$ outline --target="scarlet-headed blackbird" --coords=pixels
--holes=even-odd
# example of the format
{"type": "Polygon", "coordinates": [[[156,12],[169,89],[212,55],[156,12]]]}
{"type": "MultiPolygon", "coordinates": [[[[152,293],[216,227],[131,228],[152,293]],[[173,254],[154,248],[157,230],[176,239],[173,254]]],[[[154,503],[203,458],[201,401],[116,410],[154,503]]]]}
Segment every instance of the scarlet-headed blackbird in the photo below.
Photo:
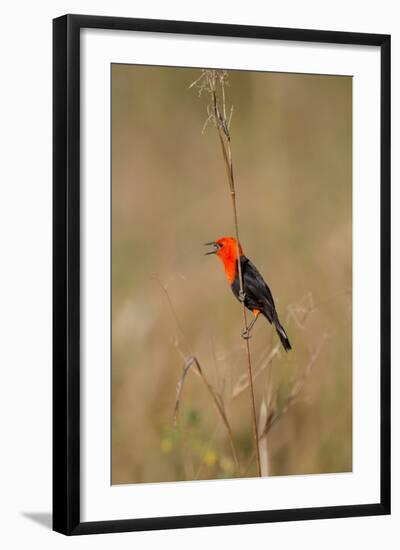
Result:
{"type": "Polygon", "coordinates": [[[274,325],[285,351],[291,350],[291,346],[287,335],[279,320],[272,295],[270,289],[257,269],[251,261],[244,254],[239,244],[239,248],[243,285],[243,296],[240,292],[240,286],[237,255],[238,248],[236,239],[232,237],[222,237],[214,241],[205,244],[215,248],[205,254],[216,254],[223,261],[224,268],[232,290],[235,296],[239,301],[244,302],[245,306],[254,313],[254,317],[247,330],[242,333],[243,338],[250,338],[250,332],[260,313],[266,317],[270,323],[274,325]]]}

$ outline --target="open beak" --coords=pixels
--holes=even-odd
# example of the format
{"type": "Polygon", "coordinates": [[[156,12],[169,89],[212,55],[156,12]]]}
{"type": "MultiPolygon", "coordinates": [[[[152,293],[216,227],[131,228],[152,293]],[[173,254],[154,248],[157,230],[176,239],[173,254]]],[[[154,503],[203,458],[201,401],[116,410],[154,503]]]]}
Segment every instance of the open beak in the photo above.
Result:
{"type": "Polygon", "coordinates": [[[217,243],[212,241],[212,242],[205,243],[205,246],[213,246],[214,248],[214,249],[205,253],[205,255],[217,254],[215,253],[218,251],[219,247],[217,243]]]}

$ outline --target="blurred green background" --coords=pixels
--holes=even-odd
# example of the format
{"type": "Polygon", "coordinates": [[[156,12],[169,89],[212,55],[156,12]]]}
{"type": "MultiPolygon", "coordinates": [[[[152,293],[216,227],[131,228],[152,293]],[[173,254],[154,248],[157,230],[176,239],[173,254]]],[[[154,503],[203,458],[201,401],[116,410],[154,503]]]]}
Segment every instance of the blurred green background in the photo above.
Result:
{"type": "MultiPolygon", "coordinates": [[[[241,338],[242,308],[232,295],[218,258],[204,255],[203,243],[234,232],[228,185],[216,131],[211,122],[202,134],[209,98],[188,87],[199,76],[200,70],[116,65],[112,67],[112,484],[255,476],[249,390],[233,395],[247,368],[244,343],[241,338]],[[182,390],[177,426],[173,421],[177,384],[181,376],[184,358],[194,353],[210,382],[220,397],[229,419],[242,470],[235,469],[226,432],[200,376],[190,369],[182,390]]],[[[262,471],[271,475],[303,474],[351,471],[352,465],[352,339],[351,330],[352,240],[352,79],[347,77],[229,71],[228,105],[234,104],[231,132],[241,240],[245,254],[254,261],[272,290],[280,317],[291,341],[294,351],[277,353],[271,362],[265,359],[278,341],[269,323],[259,320],[250,341],[254,370],[261,369],[255,381],[258,415],[265,400],[269,413],[275,406],[283,412],[263,440],[263,452],[269,461],[262,471]],[[289,402],[295,387],[297,399],[289,402]]]]}

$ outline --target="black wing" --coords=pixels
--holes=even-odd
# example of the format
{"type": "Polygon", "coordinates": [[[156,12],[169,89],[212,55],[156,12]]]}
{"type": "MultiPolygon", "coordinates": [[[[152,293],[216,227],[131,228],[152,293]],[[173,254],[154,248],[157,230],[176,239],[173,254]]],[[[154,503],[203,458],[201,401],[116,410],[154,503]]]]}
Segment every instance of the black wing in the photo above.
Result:
{"type": "MultiPolygon", "coordinates": [[[[251,261],[242,255],[241,260],[241,266],[243,279],[243,283],[245,295],[245,306],[251,310],[258,309],[275,327],[285,351],[292,349],[287,335],[279,320],[278,315],[276,311],[274,301],[270,289],[257,269],[251,261]]],[[[239,297],[240,287],[238,272],[231,286],[233,292],[237,298],[239,297]]]]}
{"type": "MultiPolygon", "coordinates": [[[[267,316],[271,323],[275,315],[275,304],[270,289],[257,269],[251,261],[244,256],[241,256],[241,265],[243,280],[244,291],[246,296],[245,304],[250,310],[258,309],[267,316]]],[[[237,298],[239,295],[240,287],[238,271],[232,286],[232,290],[237,298]]]]}

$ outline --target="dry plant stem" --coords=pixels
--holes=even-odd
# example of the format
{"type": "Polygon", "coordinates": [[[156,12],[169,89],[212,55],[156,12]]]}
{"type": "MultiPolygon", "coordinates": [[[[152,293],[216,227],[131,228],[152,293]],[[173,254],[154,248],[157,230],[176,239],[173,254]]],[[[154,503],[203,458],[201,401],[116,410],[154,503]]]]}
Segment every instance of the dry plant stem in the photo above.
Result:
{"type": "Polygon", "coordinates": [[[232,431],[230,425],[228,421],[223,407],[214,390],[208,380],[206,376],[201,368],[199,363],[196,357],[192,358],[196,366],[198,372],[207,388],[209,393],[213,400],[215,406],[224,424],[228,434],[232,453],[234,459],[236,471],[240,474],[240,467],[234,443],[232,431]]]}
{"type": "Polygon", "coordinates": [[[220,416],[228,434],[231,450],[237,473],[240,474],[240,465],[234,443],[233,434],[223,406],[217,394],[204,373],[197,358],[194,355],[186,359],[185,364],[181,378],[177,386],[177,393],[174,412],[174,425],[176,425],[179,411],[180,399],[184,381],[189,370],[193,365],[196,367],[197,371],[204,383],[207,389],[217,411],[220,416]]]}
{"type": "MultiPolygon", "coordinates": [[[[212,399],[216,409],[226,429],[230,444],[231,450],[237,473],[240,475],[240,465],[237,454],[236,448],[234,444],[233,433],[223,406],[216,392],[208,380],[197,359],[193,354],[187,358],[180,348],[179,351],[183,358],[184,358],[185,362],[181,378],[177,386],[177,391],[174,412],[174,423],[176,426],[181,394],[186,376],[191,367],[195,365],[196,369],[207,389],[209,394],[212,399]]],[[[187,341],[186,336],[181,325],[177,314],[167,289],[157,277],[154,277],[167,297],[168,304],[178,330],[182,338],[187,341]]]]}
{"type": "MultiPolygon", "coordinates": [[[[243,282],[239,248],[239,230],[235,188],[231,146],[231,141],[229,129],[229,122],[226,116],[226,111],[224,81],[224,74],[220,75],[217,71],[207,71],[208,85],[212,99],[212,106],[214,115],[214,119],[217,130],[228,178],[233,214],[235,233],[237,244],[238,271],[240,287],[240,293],[243,297],[243,282]],[[217,87],[219,81],[222,97],[222,111],[219,109],[217,97],[217,87]]],[[[252,368],[249,339],[245,339],[246,345],[248,372],[252,407],[253,431],[258,476],[261,477],[261,468],[259,444],[257,426],[257,420],[254,391],[252,368]]],[[[242,305],[244,329],[247,331],[248,325],[245,305],[243,300],[242,305]]]]}
{"type": "MultiPolygon", "coordinates": [[[[259,441],[261,442],[269,433],[272,427],[281,420],[284,415],[295,405],[301,401],[301,393],[311,373],[314,366],[322,351],[328,336],[324,333],[319,345],[312,354],[308,363],[305,368],[302,376],[292,384],[291,390],[283,402],[279,407],[272,406],[272,397],[269,398],[270,405],[271,410],[268,414],[264,429],[259,434],[259,441]]],[[[244,468],[244,472],[247,472],[254,458],[254,452],[244,468]]]]}

